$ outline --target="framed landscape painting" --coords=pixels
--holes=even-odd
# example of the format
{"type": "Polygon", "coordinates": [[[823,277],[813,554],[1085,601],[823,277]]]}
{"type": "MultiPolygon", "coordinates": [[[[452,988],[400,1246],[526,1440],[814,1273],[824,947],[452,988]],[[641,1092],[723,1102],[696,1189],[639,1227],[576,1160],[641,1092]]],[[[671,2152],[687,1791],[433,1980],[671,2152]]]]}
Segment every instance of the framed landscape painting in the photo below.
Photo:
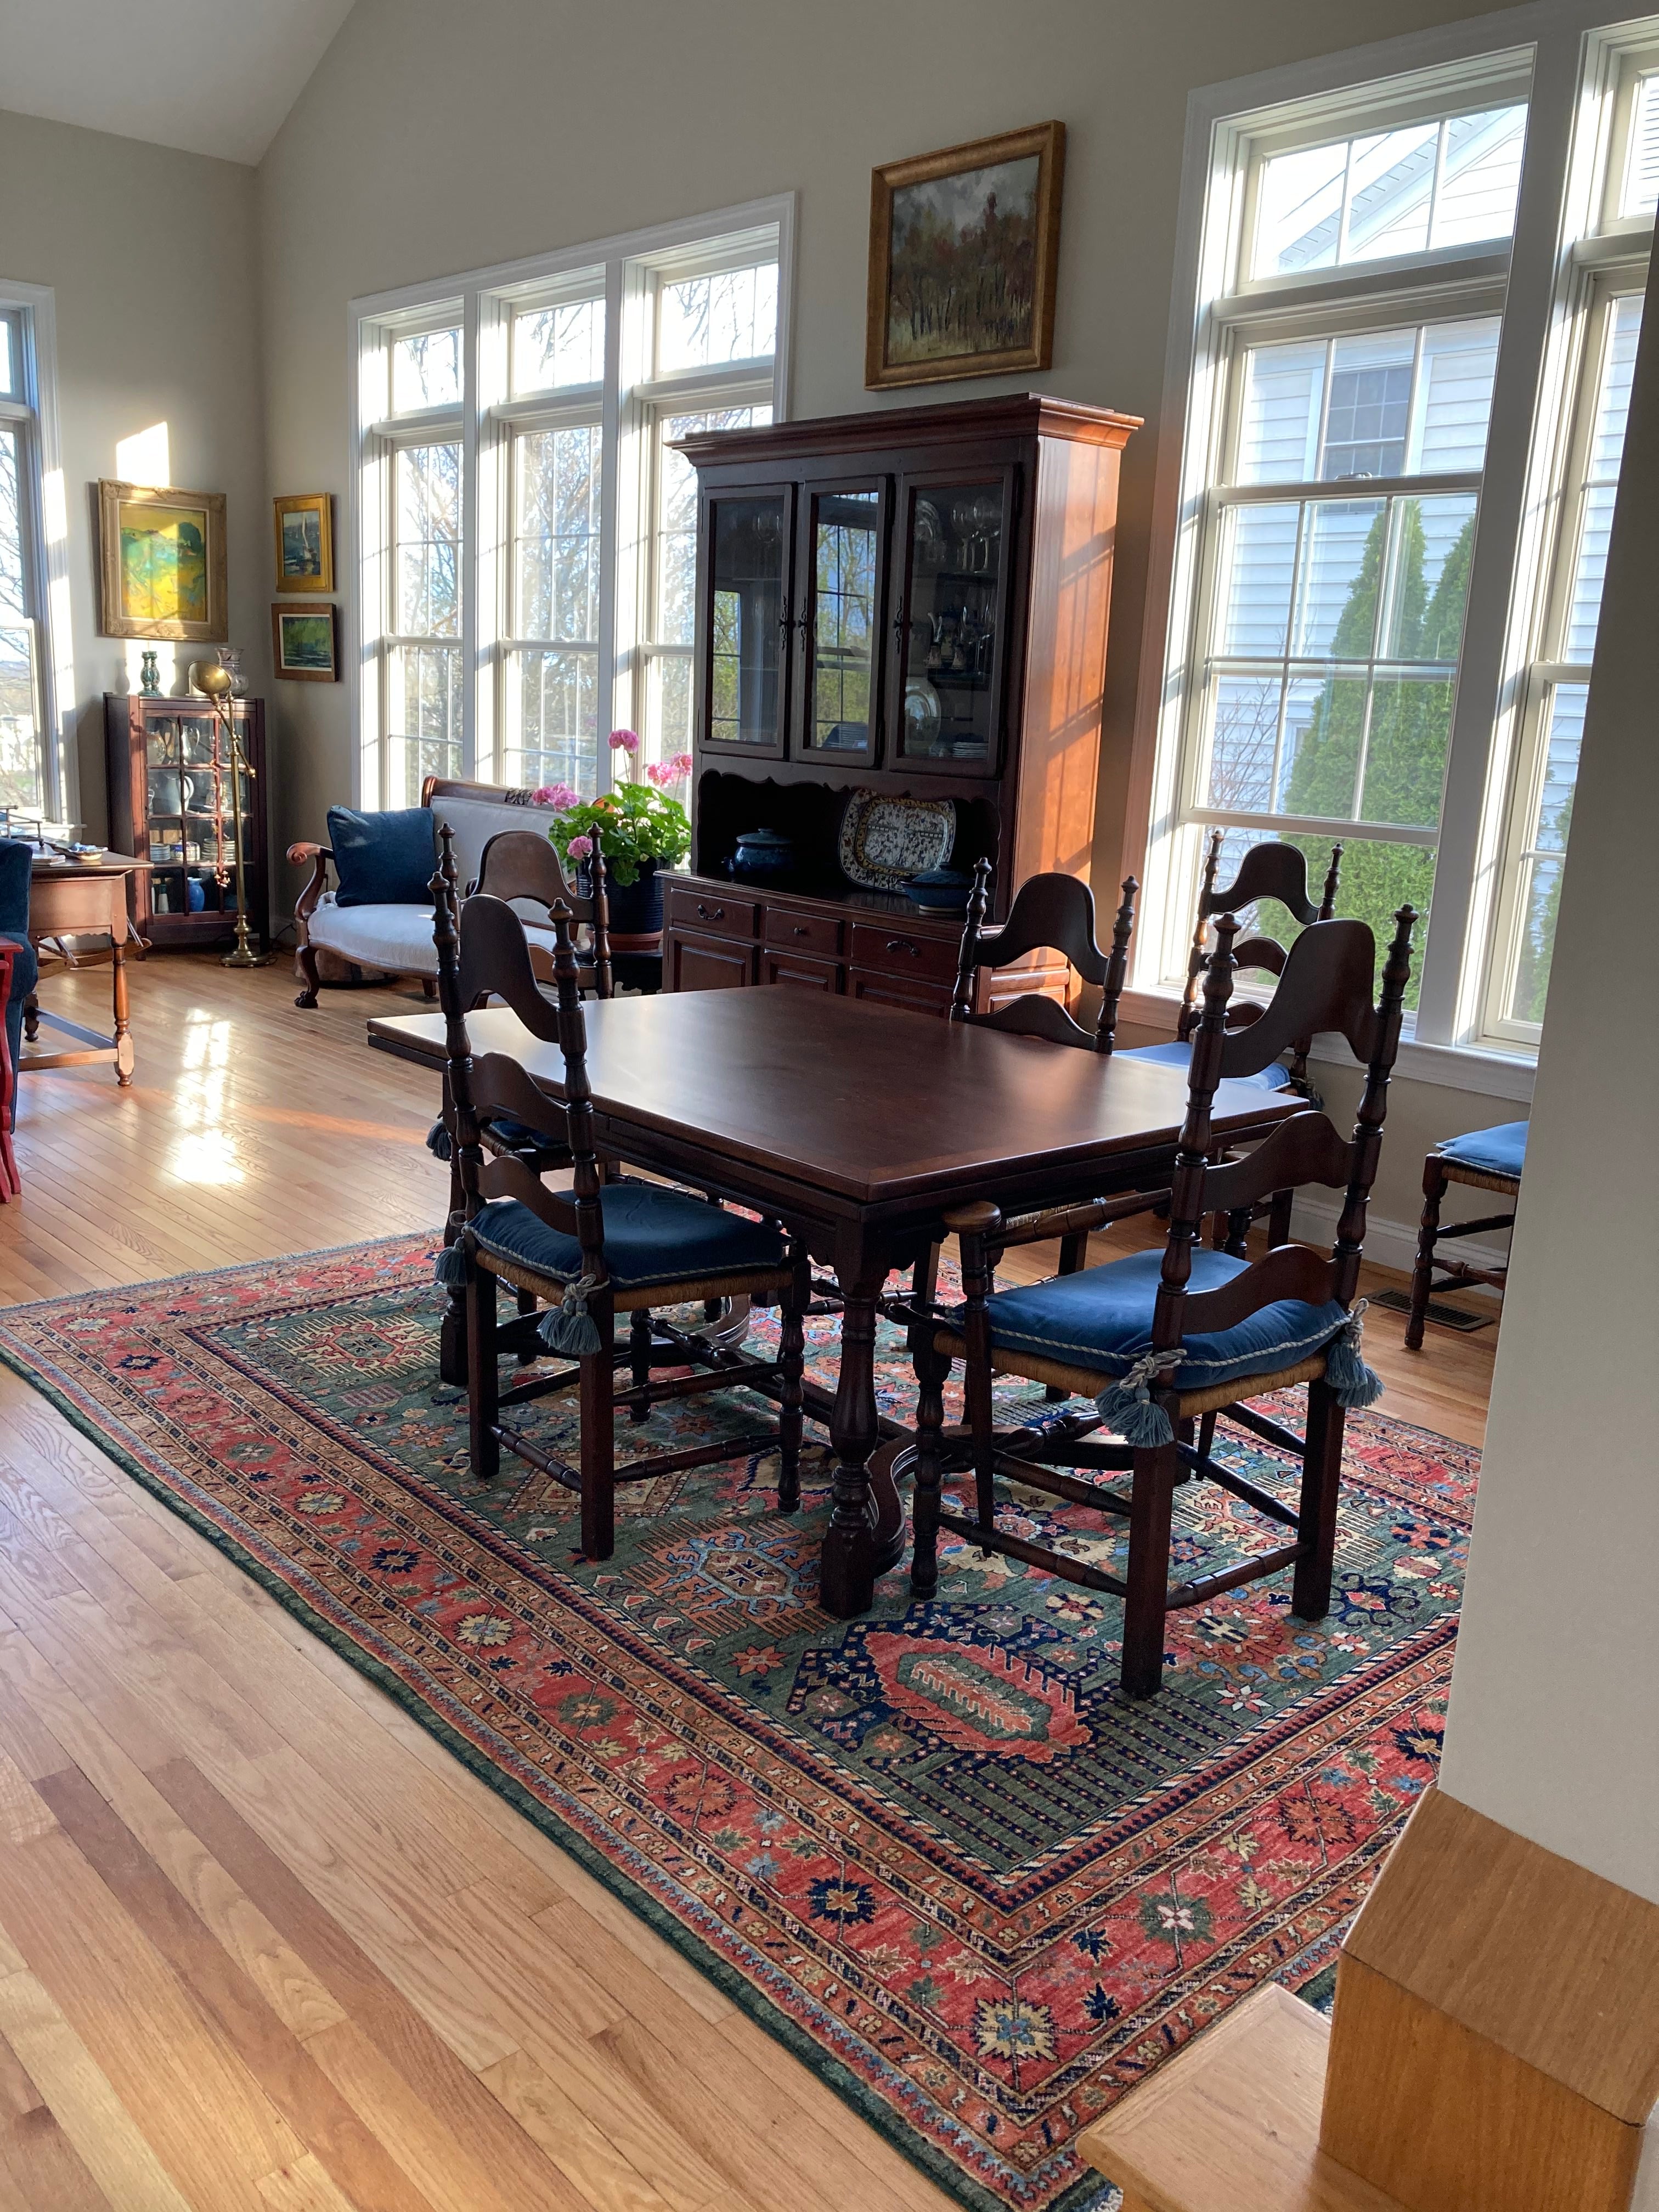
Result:
{"type": "Polygon", "coordinates": [[[331,593],[334,588],[331,503],[330,494],[285,496],[273,501],[276,591],[283,592],[331,593]]]}
{"type": "Polygon", "coordinates": [[[272,641],[274,672],[278,678],[325,682],[337,681],[336,609],[331,605],[272,606],[272,641]]]}
{"type": "Polygon", "coordinates": [[[224,495],[137,486],[119,481],[102,480],[99,483],[100,628],[102,635],[137,639],[223,641],[228,635],[224,495]]]}
{"type": "Polygon", "coordinates": [[[1066,127],[1056,121],[882,167],[872,173],[866,386],[878,388],[1050,367],[1066,127]]]}

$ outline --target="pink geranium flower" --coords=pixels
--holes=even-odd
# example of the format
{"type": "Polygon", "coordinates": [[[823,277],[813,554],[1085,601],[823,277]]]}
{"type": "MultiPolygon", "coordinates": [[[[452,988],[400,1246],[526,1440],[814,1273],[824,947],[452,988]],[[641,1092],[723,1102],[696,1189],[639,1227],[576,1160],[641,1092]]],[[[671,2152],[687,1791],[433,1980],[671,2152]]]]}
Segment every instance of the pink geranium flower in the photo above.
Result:
{"type": "Polygon", "coordinates": [[[577,835],[569,839],[567,848],[567,854],[571,860],[580,861],[591,857],[594,848],[592,837],[584,835],[577,835]]]}
{"type": "Polygon", "coordinates": [[[640,740],[636,733],[629,729],[617,729],[611,733],[608,742],[612,750],[623,751],[631,757],[638,754],[640,747],[640,740]]]}
{"type": "Polygon", "coordinates": [[[544,807],[564,812],[580,804],[579,795],[568,786],[562,781],[538,787],[532,794],[532,803],[539,807],[544,807]]]}
{"type": "Polygon", "coordinates": [[[689,752],[682,752],[673,757],[669,764],[675,773],[677,779],[690,776],[694,764],[692,755],[689,752]]]}

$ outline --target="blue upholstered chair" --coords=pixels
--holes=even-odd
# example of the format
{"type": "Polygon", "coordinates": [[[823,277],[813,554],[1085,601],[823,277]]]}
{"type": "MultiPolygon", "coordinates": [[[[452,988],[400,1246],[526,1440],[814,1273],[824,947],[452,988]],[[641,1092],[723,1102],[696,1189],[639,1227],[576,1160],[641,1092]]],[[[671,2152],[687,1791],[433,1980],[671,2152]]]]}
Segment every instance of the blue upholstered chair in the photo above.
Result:
{"type": "Polygon", "coordinates": [[[1514,1209],[1445,1228],[1439,1224],[1440,1207],[1449,1184],[1458,1183],[1501,1194],[1514,1200],[1519,1194],[1529,1123],[1519,1121],[1462,1134],[1443,1142],[1425,1159],[1425,1198],[1405,1341],[1407,1349],[1421,1350],[1430,1299],[1439,1291],[1471,1284],[1503,1289],[1509,1271],[1506,1265],[1481,1269],[1462,1261],[1437,1256],[1437,1243],[1514,1226],[1514,1209]]]}
{"type": "Polygon", "coordinates": [[[811,1290],[808,1259],[782,1231],[690,1193],[649,1182],[599,1182],[586,1061],[586,1033],[568,913],[553,908],[556,1010],[537,987],[522,921],[503,901],[477,894],[461,907],[459,949],[445,897],[435,902],[439,983],[448,1035],[447,1078],[466,1212],[462,1236],[439,1260],[440,1285],[464,1287],[471,1465],[475,1480],[494,1480],[503,1448],[562,1482],[567,1473],[501,1417],[504,1410],[575,1383],[580,1391],[580,1485],[583,1554],[591,1560],[612,1555],[616,1481],[642,1482],[674,1469],[779,1448],[778,1510],[797,1506],[803,1401],[804,1317],[811,1290]],[[480,1142],[480,1123],[506,1117],[542,1128],[559,1107],[538,1091],[517,1061],[497,1054],[470,1055],[465,1014],[488,992],[501,997],[534,1035],[559,1046],[564,1067],[563,1131],[574,1170],[572,1192],[550,1190],[525,1158],[510,1150],[488,1156],[480,1142]],[[781,1408],[776,1425],[614,1467],[614,1415],[744,1383],[772,1389],[781,1408]],[[740,1295],[782,1310],[777,1360],[760,1361],[652,1318],[652,1310],[740,1295]],[[574,1367],[501,1389],[498,1360],[529,1349],[574,1362],[574,1367]],[[498,1280],[529,1296],[532,1310],[499,1326],[495,1310],[498,1280]],[[658,1347],[674,1365],[704,1370],[653,1382],[658,1347]],[[629,1342],[617,1349],[614,1316],[635,1316],[629,1342]],[[631,1385],[618,1391],[613,1371],[631,1368],[631,1385]]]}
{"type": "Polygon", "coordinates": [[[27,936],[31,866],[33,848],[24,840],[0,839],[0,939],[15,948],[10,985],[4,1008],[4,1024],[12,1068],[17,1070],[21,1054],[25,1000],[34,992],[39,973],[37,955],[27,936]]]}
{"type": "Polygon", "coordinates": [[[1150,1696],[1161,1684],[1166,1614],[1267,1574],[1293,1568],[1292,1611],[1303,1620],[1323,1618],[1330,1601],[1345,1408],[1370,1403],[1382,1387],[1359,1356],[1358,1272],[1368,1195],[1376,1171],[1389,1076],[1396,1055],[1415,913],[1401,908],[1376,1006],[1371,999],[1376,949],[1370,929],[1358,921],[1327,921],[1292,945],[1273,1007],[1243,1030],[1226,1030],[1237,924],[1221,917],[1192,1049],[1188,1105],[1176,1156],[1165,1249],[993,1294],[991,1265],[999,1249],[1115,1218],[1115,1200],[1005,1222],[995,1205],[979,1203],[945,1217],[959,1237],[965,1303],[944,1329],[911,1334],[919,1384],[912,1595],[924,1601],[936,1591],[938,1528],[1125,1601],[1121,1681],[1130,1697],[1150,1696]],[[1304,1027],[1344,1033],[1368,1073],[1351,1141],[1314,1109],[1294,1114],[1241,1160],[1212,1162],[1211,1104],[1218,1083],[1268,1059],[1304,1027]],[[1174,1490],[1191,1474],[1212,1479],[1286,1531],[1289,1540],[1233,1568],[1169,1585],[1174,1490]],[[1256,1263],[1198,1243],[1206,1216],[1237,1213],[1265,1193],[1310,1183],[1343,1190],[1345,1201],[1330,1256],[1287,1243],[1256,1263]],[[997,1525],[996,1477],[1128,1518],[1128,1559],[1123,1577],[997,1525]],[[994,1425],[994,1370],[1095,1398],[1099,1417],[998,1435],[994,1425]],[[1218,1414],[1301,1462],[1300,1501],[1294,1509],[1210,1456],[1218,1414]],[[976,1509],[973,1517],[942,1510],[943,1386],[955,1358],[963,1358],[976,1509]],[[1305,1433],[1298,1437],[1243,1402],[1299,1383],[1310,1390],[1305,1433]],[[1133,1477],[1127,1499],[1100,1482],[1052,1471],[1055,1466],[1133,1477]],[[1105,1428],[1124,1441],[1103,1444],[1089,1432],[1105,1428]]]}

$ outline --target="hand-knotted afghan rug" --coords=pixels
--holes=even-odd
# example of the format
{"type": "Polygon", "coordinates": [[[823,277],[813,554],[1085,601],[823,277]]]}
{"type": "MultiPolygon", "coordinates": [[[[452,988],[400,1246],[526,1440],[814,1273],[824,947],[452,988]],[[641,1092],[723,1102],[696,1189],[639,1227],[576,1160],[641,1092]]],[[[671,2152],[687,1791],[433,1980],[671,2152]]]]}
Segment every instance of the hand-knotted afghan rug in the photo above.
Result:
{"type": "MultiPolygon", "coordinates": [[[[1293,1620],[1284,1577],[1171,1617],[1164,1689],[1144,1705],[1120,1695],[1117,1604],[950,1539],[934,1601],[912,1606],[903,1570],[885,1576],[868,1617],[838,1624],[815,1601],[829,1479],[822,1449],[809,1455],[799,1513],[776,1515],[769,1454],[621,1491],[615,1557],[582,1561],[572,1493],[509,1457],[488,1493],[470,1479],[462,1394],[439,1385],[431,1244],[408,1237],[0,1312],[0,1356],[600,1876],[966,2206],[1068,2212],[1115,2201],[1074,2152],[1078,2133],[1198,2030],[1267,1979],[1317,1997],[1341,1933],[1436,1764],[1477,1460],[1471,1450],[1373,1413],[1349,1417],[1335,1604],[1319,1625],[1293,1620]]],[[[1175,1560],[1182,1571],[1276,1537],[1214,1484],[1177,1491],[1175,1560]]],[[[1121,1544],[1121,1521],[1019,1492],[1006,1522],[1104,1563],[1121,1544]]],[[[618,1430],[623,1455],[670,1447],[718,1419],[738,1434],[755,1413],[734,1395],[661,1407],[644,1428],[618,1430]]],[[[558,1398],[518,1413],[548,1450],[574,1462],[574,1413],[558,1398]]],[[[1224,1450],[1256,1480],[1290,1492],[1292,1471],[1263,1446],[1224,1430],[1224,1450]]],[[[880,1345],[883,1401],[902,1413],[911,1395],[902,1340],[890,1329],[880,1345]]],[[[1051,1415],[1040,1388],[1002,1387],[1011,1419],[1051,1415]]],[[[833,1376],[835,1323],[814,1322],[809,1351],[822,1380],[833,1376]]]]}

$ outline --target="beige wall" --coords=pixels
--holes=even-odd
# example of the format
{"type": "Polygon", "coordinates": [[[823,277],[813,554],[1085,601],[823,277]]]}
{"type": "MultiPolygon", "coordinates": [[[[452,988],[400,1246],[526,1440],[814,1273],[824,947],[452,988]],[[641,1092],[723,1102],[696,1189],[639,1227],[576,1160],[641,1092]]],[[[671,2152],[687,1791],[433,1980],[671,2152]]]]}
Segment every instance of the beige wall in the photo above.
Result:
{"type": "Polygon", "coordinates": [[[170,482],[181,488],[227,493],[231,641],[245,646],[251,689],[266,689],[270,599],[257,327],[256,176],[251,167],[33,118],[0,112],[0,277],[51,287],[55,295],[58,399],[70,538],[69,568],[75,673],[74,711],[78,736],[82,817],[95,837],[107,830],[102,693],[128,689],[126,642],[98,635],[95,485],[118,475],[117,444],[161,422],[168,425],[170,482]],[[194,294],[205,279],[215,287],[215,308],[204,311],[194,294]]]}
{"type": "MultiPolygon", "coordinates": [[[[1170,0],[1152,8],[1092,0],[961,0],[951,9],[846,0],[830,15],[799,0],[612,0],[603,8],[497,0],[361,0],[261,166],[270,489],[347,491],[347,303],[351,298],[793,189],[799,196],[791,411],[807,416],[993,390],[994,381],[877,397],[862,385],[869,171],[877,162],[1055,116],[1068,130],[1054,365],[1043,388],[1148,417],[1126,453],[1102,774],[1097,874],[1114,881],[1135,696],[1158,415],[1163,384],[1187,98],[1192,87],[1479,12],[1449,0],[1394,0],[1333,11],[1322,0],[1170,0]]],[[[317,836],[326,805],[350,793],[347,687],[280,686],[275,708],[288,741],[277,811],[285,836],[317,836]]],[[[1377,1212],[1414,1222],[1427,1138],[1516,1116],[1515,1106],[1455,1092],[1450,1115],[1407,1113],[1403,1086],[1377,1212]]]]}
{"type": "Polygon", "coordinates": [[[1650,875],[1644,867],[1598,865],[1599,854],[1631,852],[1631,828],[1659,814],[1659,755],[1653,740],[1659,645],[1651,608],[1659,538],[1659,318],[1644,327],[1636,373],[1568,854],[1528,1158],[1477,1510],[1466,1612],[1455,1663],[1443,1784],[1451,1794],[1534,1841],[1659,1904],[1659,1613],[1652,1565],[1659,1554],[1659,1201],[1649,1171],[1659,1077],[1651,951],[1656,927],[1650,875]]]}

